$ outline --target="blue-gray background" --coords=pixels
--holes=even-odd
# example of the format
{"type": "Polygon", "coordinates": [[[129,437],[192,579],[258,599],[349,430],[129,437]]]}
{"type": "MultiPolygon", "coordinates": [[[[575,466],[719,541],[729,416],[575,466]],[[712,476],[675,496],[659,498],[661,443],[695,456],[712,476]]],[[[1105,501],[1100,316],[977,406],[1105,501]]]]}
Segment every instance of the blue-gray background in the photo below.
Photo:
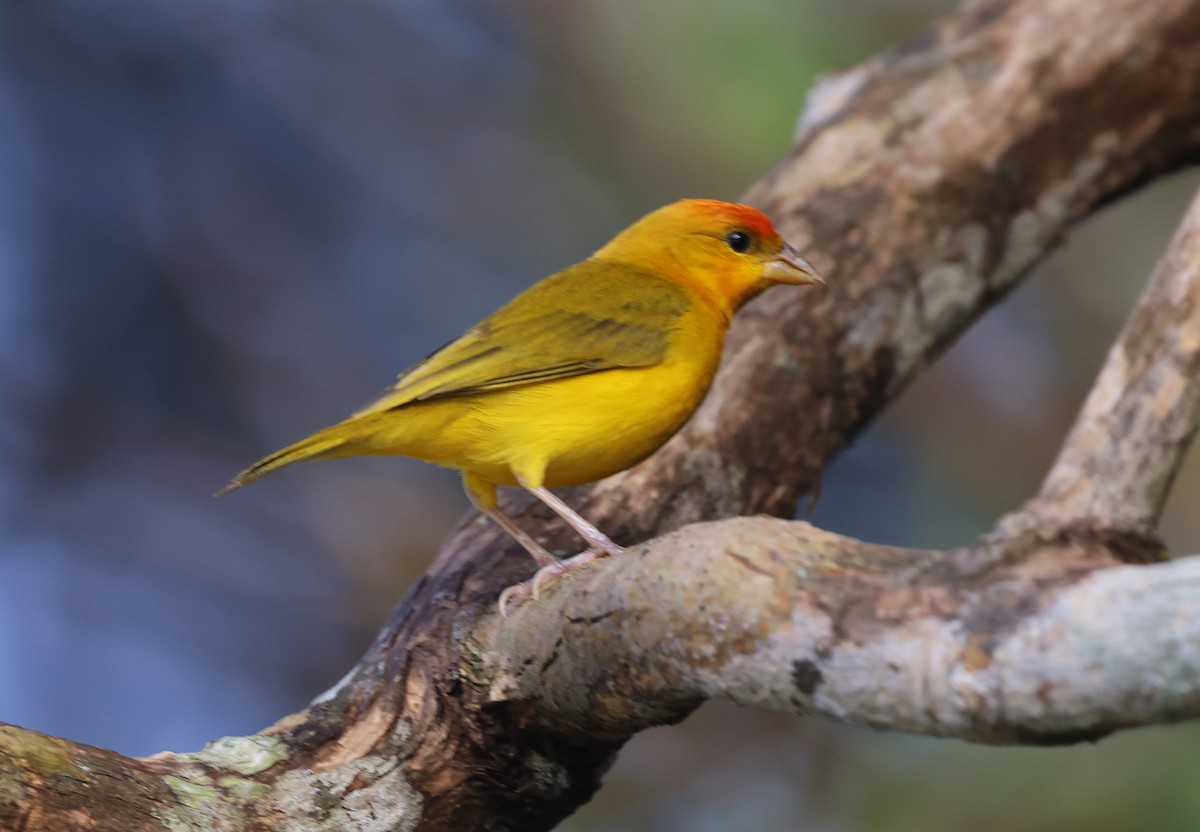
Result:
{"type": "MultiPolygon", "coordinates": [[[[9,0],[0,14],[0,720],[135,754],[194,749],[216,736],[252,732],[304,704],[345,672],[465,507],[455,475],[405,460],[356,460],[299,467],[217,502],[210,494],[250,460],[352,411],[401,369],[543,275],[581,258],[642,212],[685,195],[734,198],[784,153],[805,92],[817,74],[850,64],[915,33],[950,5],[944,0],[674,0],[317,2],[9,0]]],[[[693,830],[1190,829],[1200,825],[1200,731],[1193,727],[1155,729],[1072,750],[999,750],[896,736],[709,705],[683,726],[647,732],[631,743],[596,800],[563,828],[693,830]]],[[[1107,212],[1070,239],[1067,249],[942,360],[830,471],[814,521],[867,539],[927,547],[960,544],[1032,493],[1122,318],[1198,181],[1188,175],[1161,184],[1107,212]]],[[[1167,538],[1182,552],[1195,550],[1200,474],[1187,468],[1167,518],[1167,538]]]]}

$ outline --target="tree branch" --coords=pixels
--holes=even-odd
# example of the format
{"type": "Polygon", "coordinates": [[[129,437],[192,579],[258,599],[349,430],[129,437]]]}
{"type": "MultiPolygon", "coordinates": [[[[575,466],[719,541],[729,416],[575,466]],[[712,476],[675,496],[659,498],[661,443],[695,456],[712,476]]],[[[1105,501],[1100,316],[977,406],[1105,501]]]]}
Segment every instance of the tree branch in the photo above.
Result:
{"type": "Polygon", "coordinates": [[[1112,349],[1077,421],[1031,509],[1060,524],[1093,523],[1147,533],[1155,529],[1173,480],[1200,421],[1200,195],[1192,205],[1130,319],[1112,349]]]}
{"type": "Polygon", "coordinates": [[[703,699],[723,698],[741,705],[797,713],[815,713],[864,725],[991,743],[1054,744],[1096,739],[1118,728],[1200,717],[1200,557],[1146,567],[1120,566],[1101,534],[1023,535],[942,554],[872,545],[820,531],[803,522],[742,518],[687,527],[568,583],[535,611],[524,606],[511,624],[492,621],[477,631],[476,660],[494,662],[489,701],[530,703],[547,730],[563,735],[620,737],[654,724],[677,721],[703,699]]]}
{"type": "MultiPolygon", "coordinates": [[[[692,527],[569,577],[544,602],[523,605],[508,622],[494,613],[499,589],[530,575],[529,557],[477,517],[459,526],[427,573],[403,599],[365,657],[335,689],[257,736],[219,740],[200,752],[139,760],[14,728],[0,729],[0,824],[27,829],[547,829],[587,799],[622,743],[641,726],[680,718],[709,695],[769,708],[820,712],[873,725],[999,742],[1054,742],[1096,736],[1119,726],[1196,716],[1196,611],[1188,602],[1192,562],[1118,569],[1118,563],[1161,557],[1151,526],[1194,418],[1193,327],[1180,317],[1165,344],[1128,342],[1124,360],[1166,348],[1181,361],[1174,376],[1150,359],[1144,376],[1128,368],[1100,385],[1117,392],[1117,411],[1093,400],[1039,500],[976,545],[944,554],[859,544],[800,524],[743,519],[692,527]],[[1146,403],[1125,403],[1142,383],[1169,418],[1143,442],[1092,443],[1102,425],[1146,427],[1146,403]],[[1074,480],[1108,468],[1125,472],[1123,486],[1074,486],[1074,480]],[[1141,492],[1137,506],[1110,519],[1121,489],[1141,492]],[[1135,626],[1157,608],[1170,626],[1135,626]],[[1155,460],[1134,477],[1130,452],[1155,460]]],[[[625,543],[702,519],[764,511],[790,515],[800,494],[814,487],[828,458],[857,434],[927,363],[1055,246],[1072,223],[1149,179],[1200,159],[1200,0],[1107,0],[1100,15],[1094,0],[986,0],[972,2],[912,43],[822,83],[812,94],[793,153],[750,193],[832,280],[824,294],[770,292],[741,315],[710,397],[687,428],[647,463],[580,493],[590,513],[625,543]]],[[[517,497],[524,523],[553,547],[567,540],[536,508],[517,497]]]]}

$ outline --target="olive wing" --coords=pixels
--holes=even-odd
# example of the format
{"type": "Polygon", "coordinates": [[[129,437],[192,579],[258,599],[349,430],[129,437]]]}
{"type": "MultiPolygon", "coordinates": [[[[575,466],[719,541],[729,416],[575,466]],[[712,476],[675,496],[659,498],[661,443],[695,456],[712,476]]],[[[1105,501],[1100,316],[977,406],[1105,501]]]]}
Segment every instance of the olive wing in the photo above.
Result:
{"type": "Polygon", "coordinates": [[[511,387],[621,368],[654,366],[665,357],[672,332],[692,303],[682,286],[651,271],[590,260],[556,274],[531,287],[457,339],[402,374],[383,396],[354,415],[362,415],[398,408],[416,402],[478,394],[511,387]]]}

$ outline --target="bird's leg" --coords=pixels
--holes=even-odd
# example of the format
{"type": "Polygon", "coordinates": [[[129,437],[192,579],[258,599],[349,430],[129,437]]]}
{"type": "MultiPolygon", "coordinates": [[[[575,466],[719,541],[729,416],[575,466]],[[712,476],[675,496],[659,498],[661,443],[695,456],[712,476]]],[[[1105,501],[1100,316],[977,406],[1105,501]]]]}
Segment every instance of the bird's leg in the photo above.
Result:
{"type": "Polygon", "coordinates": [[[497,508],[488,508],[484,507],[480,509],[521,544],[533,558],[540,568],[546,568],[559,564],[561,560],[549,552],[511,519],[497,508]]]}
{"type": "Polygon", "coordinates": [[[558,575],[570,570],[573,559],[565,561],[557,559],[497,507],[496,485],[468,472],[464,476],[464,488],[472,504],[480,511],[492,519],[523,546],[534,559],[539,568],[532,579],[506,588],[499,596],[498,603],[501,614],[506,617],[510,606],[519,604],[531,597],[536,600],[542,583],[553,575],[558,575]]]}
{"type": "Polygon", "coordinates": [[[549,507],[572,527],[588,544],[588,549],[570,558],[542,565],[531,580],[508,588],[502,592],[499,601],[501,614],[506,617],[510,604],[518,605],[528,598],[538,599],[541,589],[547,581],[554,580],[594,561],[610,555],[621,554],[624,550],[577,513],[556,495],[544,487],[531,487],[523,481],[519,480],[527,490],[549,507]]]}
{"type": "Polygon", "coordinates": [[[598,529],[577,513],[560,498],[544,487],[531,487],[522,482],[522,486],[549,507],[565,521],[588,543],[589,551],[599,556],[622,553],[624,550],[598,529]]]}
{"type": "Polygon", "coordinates": [[[533,558],[541,569],[560,563],[559,559],[551,554],[495,505],[494,485],[491,492],[492,499],[488,501],[486,493],[480,493],[472,487],[475,483],[467,482],[465,490],[472,504],[480,511],[489,517],[521,544],[533,558]]]}
{"type": "Polygon", "coordinates": [[[509,587],[502,592],[499,598],[500,613],[506,617],[510,606],[518,605],[528,598],[537,599],[544,584],[602,557],[622,553],[622,549],[550,491],[542,486],[531,487],[523,478],[518,477],[518,482],[570,525],[588,543],[588,548],[576,556],[563,560],[557,559],[497,507],[496,485],[470,472],[464,472],[464,486],[468,496],[474,506],[493,520],[522,545],[533,557],[539,568],[531,580],[509,587]]]}

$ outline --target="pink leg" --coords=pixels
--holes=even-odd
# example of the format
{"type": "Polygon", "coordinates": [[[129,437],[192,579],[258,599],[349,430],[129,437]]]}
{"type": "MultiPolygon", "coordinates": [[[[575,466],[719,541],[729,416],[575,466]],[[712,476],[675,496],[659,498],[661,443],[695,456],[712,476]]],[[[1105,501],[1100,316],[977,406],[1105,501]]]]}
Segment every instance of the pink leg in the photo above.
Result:
{"type": "Polygon", "coordinates": [[[464,473],[464,489],[473,505],[499,525],[528,551],[540,568],[544,568],[558,563],[559,559],[551,554],[512,520],[500,511],[496,504],[496,486],[477,477],[470,473],[464,473]]]}
{"type": "Polygon", "coordinates": [[[590,550],[610,554],[620,554],[624,550],[567,505],[563,500],[544,487],[531,487],[522,480],[521,485],[555,512],[575,530],[588,544],[590,550]]]}
{"type": "Polygon", "coordinates": [[[622,553],[624,550],[571,508],[556,495],[544,487],[531,487],[523,479],[518,478],[522,485],[569,524],[588,543],[588,549],[568,559],[555,561],[541,566],[531,580],[508,588],[500,596],[499,603],[501,614],[507,618],[509,605],[518,605],[528,599],[538,600],[541,588],[549,581],[555,580],[601,558],[622,553]]]}

